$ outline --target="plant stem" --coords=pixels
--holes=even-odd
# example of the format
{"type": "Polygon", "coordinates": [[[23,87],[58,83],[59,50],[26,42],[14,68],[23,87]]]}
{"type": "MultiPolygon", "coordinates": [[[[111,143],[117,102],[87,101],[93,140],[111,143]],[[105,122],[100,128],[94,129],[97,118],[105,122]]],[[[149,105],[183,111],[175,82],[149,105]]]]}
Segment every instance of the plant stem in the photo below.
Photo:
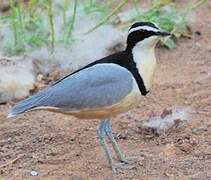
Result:
{"type": "Polygon", "coordinates": [[[78,0],[75,0],[74,3],[74,7],[73,12],[69,26],[69,29],[67,33],[67,37],[65,43],[67,44],[72,34],[72,33],[74,26],[75,20],[77,9],[78,0]]]}
{"type": "Polygon", "coordinates": [[[67,29],[67,17],[66,13],[67,9],[67,0],[63,0],[63,9],[62,13],[63,23],[63,31],[64,31],[62,39],[63,43],[65,42],[66,33],[67,29]]]}
{"type": "Polygon", "coordinates": [[[35,18],[34,7],[37,2],[37,0],[30,0],[29,3],[29,13],[31,18],[34,19],[35,18]]]}
{"type": "Polygon", "coordinates": [[[198,7],[204,3],[208,2],[206,1],[208,0],[198,0],[192,7],[192,9],[194,9],[198,7]]]}
{"type": "Polygon", "coordinates": [[[63,27],[65,28],[67,24],[66,22],[66,18],[68,17],[66,17],[67,5],[67,0],[63,0],[63,27]]]}
{"type": "Polygon", "coordinates": [[[91,32],[95,30],[105,23],[114,15],[126,4],[127,4],[129,0],[124,0],[123,2],[122,0],[122,4],[121,2],[117,7],[113,9],[111,13],[106,16],[103,20],[92,28],[86,32],[86,34],[91,32]]]}
{"type": "Polygon", "coordinates": [[[16,16],[16,10],[15,5],[13,0],[9,0],[9,4],[11,8],[12,12],[12,24],[14,39],[14,47],[17,47],[18,43],[18,33],[17,29],[16,16]]]}
{"type": "MultiPolygon", "coordinates": [[[[198,7],[202,5],[204,3],[208,1],[206,0],[199,0],[194,4],[193,5],[190,1],[186,9],[184,10],[183,15],[183,19],[184,23],[186,20],[186,18],[188,14],[191,10],[193,10],[198,7]]],[[[165,44],[168,40],[169,38],[170,40],[171,36],[169,36],[165,38],[162,43],[165,44]]],[[[171,32],[171,34],[175,34],[173,33],[176,32],[178,27],[174,27],[174,28],[171,32]]]]}
{"type": "Polygon", "coordinates": [[[48,15],[50,27],[50,31],[51,43],[51,47],[52,53],[54,52],[55,42],[55,31],[54,27],[53,14],[52,0],[48,0],[48,15]]]}
{"type": "Polygon", "coordinates": [[[139,5],[138,1],[140,0],[133,0],[132,2],[134,5],[135,10],[136,10],[138,16],[140,13],[139,5]]]}
{"type": "Polygon", "coordinates": [[[21,47],[22,48],[24,48],[24,44],[25,38],[24,40],[25,36],[25,32],[24,28],[25,30],[24,19],[23,21],[24,16],[23,9],[21,5],[22,4],[17,4],[18,19],[19,29],[20,30],[19,33],[20,39],[19,39],[21,47]]]}

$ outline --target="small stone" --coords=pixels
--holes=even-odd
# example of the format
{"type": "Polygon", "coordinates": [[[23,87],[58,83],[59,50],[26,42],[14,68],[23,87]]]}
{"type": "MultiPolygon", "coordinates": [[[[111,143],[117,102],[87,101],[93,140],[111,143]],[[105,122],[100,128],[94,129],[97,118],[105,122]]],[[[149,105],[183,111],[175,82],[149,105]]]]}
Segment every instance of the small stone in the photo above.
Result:
{"type": "Polygon", "coordinates": [[[146,115],[150,118],[156,117],[158,115],[153,111],[150,112],[146,115]]]}
{"type": "Polygon", "coordinates": [[[207,48],[208,52],[211,52],[211,46],[210,46],[207,48]]]}
{"type": "Polygon", "coordinates": [[[172,142],[171,144],[167,144],[164,149],[163,151],[164,155],[168,157],[176,154],[176,147],[172,142]]]}
{"type": "Polygon", "coordinates": [[[172,109],[167,109],[165,108],[161,114],[160,117],[163,119],[167,116],[172,114],[172,109]]]}
{"type": "Polygon", "coordinates": [[[32,171],[30,172],[31,176],[38,176],[38,172],[36,171],[32,171]]]}
{"type": "Polygon", "coordinates": [[[200,36],[201,34],[201,32],[200,31],[196,31],[195,34],[200,36]]]}
{"type": "Polygon", "coordinates": [[[202,45],[198,42],[196,42],[195,45],[200,48],[201,46],[202,45]]]}
{"type": "Polygon", "coordinates": [[[4,174],[4,171],[2,170],[0,170],[0,174],[4,174]]]}
{"type": "Polygon", "coordinates": [[[116,136],[118,139],[122,139],[127,140],[128,138],[128,130],[125,130],[123,131],[116,136]]]}
{"type": "Polygon", "coordinates": [[[164,175],[166,175],[168,177],[173,177],[173,174],[171,174],[167,172],[165,172],[164,175]]]}
{"type": "Polygon", "coordinates": [[[208,127],[206,125],[202,125],[202,126],[196,128],[191,131],[195,134],[199,134],[203,132],[208,131],[208,127]]]}
{"type": "Polygon", "coordinates": [[[193,137],[189,136],[191,137],[188,136],[186,137],[182,137],[178,139],[177,140],[177,147],[182,151],[187,153],[191,152],[198,143],[198,140],[193,137]]]}
{"type": "Polygon", "coordinates": [[[38,74],[37,78],[37,82],[38,80],[39,82],[43,80],[43,75],[42,74],[38,74]]]}
{"type": "Polygon", "coordinates": [[[192,168],[193,162],[194,161],[189,160],[185,160],[184,165],[186,168],[192,168]]]}

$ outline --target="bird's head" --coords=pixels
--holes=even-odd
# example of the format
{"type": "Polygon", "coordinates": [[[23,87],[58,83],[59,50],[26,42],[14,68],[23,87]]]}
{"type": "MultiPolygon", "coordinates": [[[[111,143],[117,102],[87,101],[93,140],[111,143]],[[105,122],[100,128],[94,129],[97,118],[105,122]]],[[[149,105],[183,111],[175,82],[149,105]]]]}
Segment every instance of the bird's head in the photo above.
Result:
{"type": "Polygon", "coordinates": [[[137,45],[148,48],[154,48],[159,39],[159,37],[164,36],[168,36],[172,35],[168,32],[161,30],[155,23],[147,22],[135,22],[130,28],[128,32],[127,43],[127,50],[131,50],[137,45]]]}

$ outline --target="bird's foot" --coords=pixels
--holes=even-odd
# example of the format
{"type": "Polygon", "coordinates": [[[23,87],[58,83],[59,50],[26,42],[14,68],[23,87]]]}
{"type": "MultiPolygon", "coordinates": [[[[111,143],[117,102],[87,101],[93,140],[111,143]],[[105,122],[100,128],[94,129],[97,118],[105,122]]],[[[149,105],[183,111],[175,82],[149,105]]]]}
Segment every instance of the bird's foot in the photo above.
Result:
{"type": "Polygon", "coordinates": [[[130,157],[125,157],[119,161],[123,162],[121,163],[131,164],[129,165],[134,164],[138,161],[138,157],[134,156],[128,156],[130,157]]]}
{"type": "Polygon", "coordinates": [[[134,169],[135,167],[135,165],[134,164],[130,164],[126,162],[116,162],[118,163],[113,163],[111,166],[112,171],[115,172],[115,173],[120,171],[134,169]]]}
{"type": "Polygon", "coordinates": [[[137,157],[126,157],[123,159],[119,161],[121,162],[114,163],[111,165],[112,171],[115,172],[119,171],[128,170],[136,168],[136,167],[135,163],[139,160],[138,159],[137,157]]]}

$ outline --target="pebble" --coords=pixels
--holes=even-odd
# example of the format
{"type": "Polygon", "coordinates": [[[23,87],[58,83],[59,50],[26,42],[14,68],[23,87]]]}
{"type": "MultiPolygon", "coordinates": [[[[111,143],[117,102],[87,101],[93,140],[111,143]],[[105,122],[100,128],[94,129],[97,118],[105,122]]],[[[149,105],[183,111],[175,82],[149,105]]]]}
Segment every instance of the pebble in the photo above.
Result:
{"type": "Polygon", "coordinates": [[[172,156],[176,154],[176,147],[172,142],[171,144],[167,144],[164,149],[163,152],[166,157],[168,157],[172,156]]]}
{"type": "Polygon", "coordinates": [[[38,80],[39,82],[43,80],[44,76],[42,74],[38,74],[37,78],[37,82],[38,80]]]}
{"type": "Polygon", "coordinates": [[[190,160],[185,160],[184,165],[185,167],[190,169],[190,167],[191,169],[194,162],[190,160]]]}
{"type": "Polygon", "coordinates": [[[38,172],[36,171],[32,171],[30,172],[31,176],[38,176],[38,172]]]}

